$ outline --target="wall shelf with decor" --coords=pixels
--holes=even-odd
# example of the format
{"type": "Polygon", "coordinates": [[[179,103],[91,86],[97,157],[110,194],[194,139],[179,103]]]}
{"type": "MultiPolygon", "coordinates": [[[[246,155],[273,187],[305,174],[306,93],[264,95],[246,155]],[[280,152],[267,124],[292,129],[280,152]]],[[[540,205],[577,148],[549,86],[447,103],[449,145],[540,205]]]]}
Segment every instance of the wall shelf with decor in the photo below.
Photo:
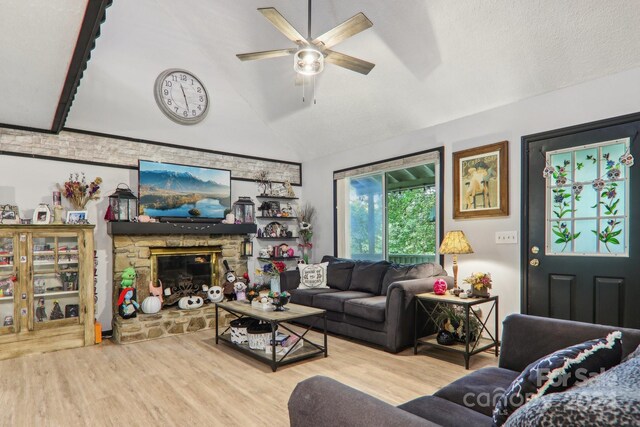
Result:
{"type": "Polygon", "coordinates": [[[292,256],[294,257],[259,257],[258,260],[266,262],[275,261],[280,261],[297,260],[301,257],[297,256],[292,256]]]}
{"type": "Polygon", "coordinates": [[[258,199],[262,199],[269,200],[267,199],[280,200],[297,200],[300,198],[296,197],[276,196],[259,195],[255,197],[258,199]]]}
{"type": "Polygon", "coordinates": [[[285,237],[256,237],[256,239],[261,240],[269,240],[273,241],[284,240],[297,240],[298,238],[298,236],[289,236],[285,237]]]}
{"type": "Polygon", "coordinates": [[[259,216],[256,218],[261,219],[266,219],[291,220],[297,220],[298,217],[294,216],[279,217],[277,216],[259,216]]]}

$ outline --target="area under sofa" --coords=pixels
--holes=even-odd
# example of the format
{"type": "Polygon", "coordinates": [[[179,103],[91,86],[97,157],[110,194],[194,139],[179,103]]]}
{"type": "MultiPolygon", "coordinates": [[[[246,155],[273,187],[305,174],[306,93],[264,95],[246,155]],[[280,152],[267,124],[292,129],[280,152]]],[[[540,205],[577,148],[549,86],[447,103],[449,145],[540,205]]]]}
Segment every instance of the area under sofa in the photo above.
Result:
{"type": "MultiPolygon", "coordinates": [[[[615,330],[622,331],[622,357],[624,358],[640,345],[640,330],[523,315],[513,314],[504,319],[499,367],[484,368],[467,375],[442,388],[432,396],[423,396],[396,407],[327,377],[315,376],[299,383],[290,397],[288,407],[292,427],[327,426],[345,425],[354,426],[491,426],[494,404],[515,378],[532,362],[557,350],[588,340],[602,337],[615,330]]],[[[603,374],[613,378],[604,378],[598,388],[588,385],[545,396],[522,407],[508,420],[506,425],[536,425],[536,417],[554,418],[553,425],[566,424],[564,411],[587,411],[572,415],[591,420],[584,425],[615,425],[615,417],[640,421],[640,382],[636,381],[640,374],[640,354],[633,359],[623,362],[603,374]],[[569,392],[587,403],[562,406],[562,397],[569,392]],[[616,382],[626,382],[624,389],[614,386],[616,382]],[[545,408],[542,399],[552,400],[545,408]],[[609,424],[601,420],[612,420],[609,424]],[[609,399],[602,403],[604,397],[609,399]]]]}
{"type": "Polygon", "coordinates": [[[291,293],[291,302],[327,310],[327,331],[381,346],[389,352],[396,353],[413,344],[415,319],[414,298],[416,294],[432,291],[435,280],[442,278],[452,287],[453,280],[439,264],[429,263],[403,265],[393,264],[386,261],[361,261],[324,256],[322,262],[327,262],[327,288],[307,289],[298,289],[300,278],[298,270],[281,273],[281,289],[291,293]]]}

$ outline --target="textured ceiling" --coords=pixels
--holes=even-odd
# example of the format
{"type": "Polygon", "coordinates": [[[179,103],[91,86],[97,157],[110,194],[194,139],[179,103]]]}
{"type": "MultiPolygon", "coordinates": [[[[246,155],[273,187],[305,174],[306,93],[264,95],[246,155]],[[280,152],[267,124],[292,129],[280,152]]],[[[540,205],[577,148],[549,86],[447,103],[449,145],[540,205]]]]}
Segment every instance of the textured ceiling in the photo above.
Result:
{"type": "MultiPolygon", "coordinates": [[[[421,0],[384,1],[362,0],[315,0],[311,35],[317,36],[362,10],[375,26],[336,46],[336,50],[377,64],[367,77],[329,64],[316,83],[317,104],[302,101],[302,87],[295,86],[291,57],[241,63],[234,54],[294,46],[255,9],[270,6],[276,7],[301,33],[306,34],[306,1],[276,0],[209,1],[187,0],[116,0],[111,6],[67,120],[67,127],[155,140],[219,150],[295,160],[309,160],[325,154],[378,141],[601,76],[640,66],[640,7],[638,1],[542,0],[421,0]],[[206,85],[213,103],[206,119],[196,126],[180,126],[170,121],[158,110],[153,97],[153,83],[159,72],[172,67],[185,68],[196,74],[206,85]]],[[[63,39],[71,30],[55,30],[46,36],[63,39]]],[[[1,71],[17,79],[21,72],[15,67],[1,71]]],[[[20,124],[36,126],[29,118],[23,113],[20,124]]],[[[0,109],[0,122],[7,122],[7,113],[0,109]]]]}

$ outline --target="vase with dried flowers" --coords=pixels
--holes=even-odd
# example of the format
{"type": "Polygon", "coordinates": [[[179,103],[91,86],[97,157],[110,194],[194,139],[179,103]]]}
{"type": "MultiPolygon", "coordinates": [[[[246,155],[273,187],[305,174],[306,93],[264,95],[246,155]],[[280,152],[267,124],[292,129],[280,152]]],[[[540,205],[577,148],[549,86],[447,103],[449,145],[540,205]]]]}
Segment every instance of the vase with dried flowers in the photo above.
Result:
{"type": "Polygon", "coordinates": [[[315,214],[315,208],[309,204],[305,204],[297,211],[298,225],[298,233],[303,242],[298,245],[300,248],[304,262],[308,264],[311,257],[311,251],[312,245],[311,240],[313,236],[313,229],[312,224],[315,214]]]}
{"type": "Polygon", "coordinates": [[[286,266],[284,262],[278,261],[271,261],[263,265],[262,270],[263,275],[270,276],[270,287],[271,291],[276,292],[280,292],[280,274],[286,270],[286,266]]]}
{"type": "Polygon", "coordinates": [[[472,273],[472,275],[464,279],[464,283],[471,285],[472,295],[480,297],[489,297],[488,289],[491,289],[492,281],[490,273],[476,272],[478,273],[472,273]]]}
{"type": "Polygon", "coordinates": [[[99,198],[100,190],[100,185],[102,181],[101,177],[97,177],[87,185],[85,174],[83,173],[69,174],[69,179],[62,185],[58,185],[58,187],[62,193],[62,194],[70,203],[75,210],[84,210],[87,203],[91,200],[96,200],[99,198]]]}

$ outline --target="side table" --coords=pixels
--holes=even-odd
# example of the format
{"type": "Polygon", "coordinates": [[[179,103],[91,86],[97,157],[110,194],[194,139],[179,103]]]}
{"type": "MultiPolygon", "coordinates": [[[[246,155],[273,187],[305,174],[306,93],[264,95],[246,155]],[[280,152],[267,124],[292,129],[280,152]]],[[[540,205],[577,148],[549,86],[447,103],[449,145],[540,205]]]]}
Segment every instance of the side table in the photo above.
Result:
{"type": "Polygon", "coordinates": [[[494,347],[496,358],[499,352],[498,335],[498,310],[499,302],[498,295],[486,298],[474,298],[462,299],[453,295],[438,295],[430,292],[416,295],[415,301],[415,315],[416,320],[414,328],[414,354],[417,354],[418,344],[424,344],[450,351],[463,353],[465,361],[465,368],[469,370],[469,360],[471,356],[494,347]],[[435,334],[424,337],[418,337],[418,330],[422,331],[427,324],[431,321],[438,329],[440,325],[436,323],[437,315],[441,307],[448,304],[457,305],[464,308],[464,323],[465,331],[469,331],[470,316],[474,316],[481,324],[479,338],[474,342],[470,342],[470,334],[465,332],[465,343],[458,342],[451,345],[442,345],[437,342],[435,334]],[[484,321],[478,317],[472,307],[486,303],[491,304],[484,321]],[[419,330],[417,319],[420,312],[426,313],[427,319],[419,330]],[[486,328],[492,314],[495,322],[494,335],[486,328]],[[484,331],[489,338],[481,337],[484,331]]]}

